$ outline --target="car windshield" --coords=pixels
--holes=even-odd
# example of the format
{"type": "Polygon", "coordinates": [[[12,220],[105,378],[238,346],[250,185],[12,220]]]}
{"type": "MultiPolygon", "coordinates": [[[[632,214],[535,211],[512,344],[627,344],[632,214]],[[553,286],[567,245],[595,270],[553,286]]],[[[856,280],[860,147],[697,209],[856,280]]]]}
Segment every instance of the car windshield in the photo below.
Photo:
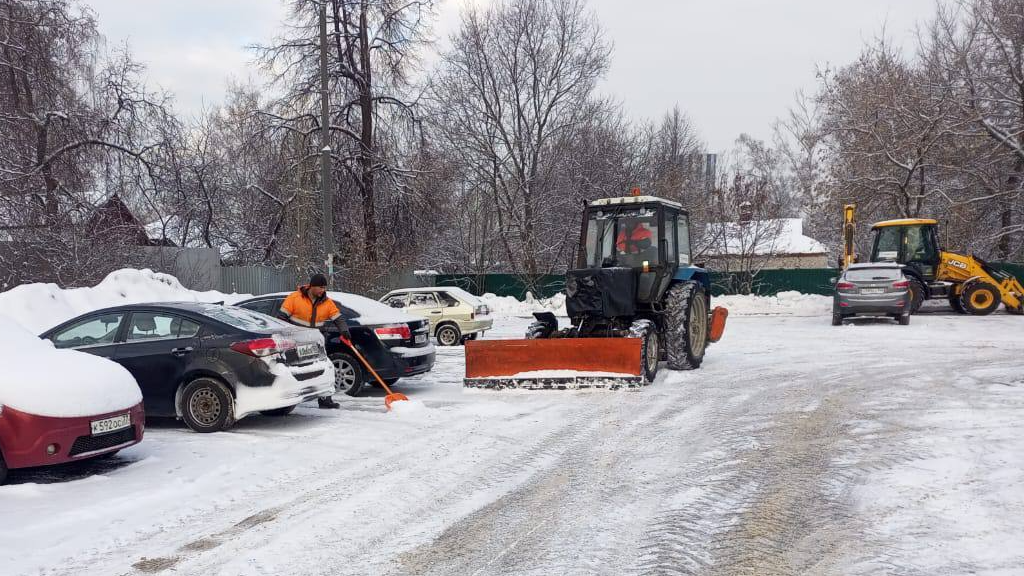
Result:
{"type": "Polygon", "coordinates": [[[204,304],[200,306],[205,315],[238,329],[257,332],[266,332],[292,326],[270,316],[238,307],[212,304],[204,304]]]}
{"type": "Polygon", "coordinates": [[[896,268],[864,268],[860,269],[851,269],[846,272],[845,279],[852,282],[867,281],[887,281],[896,280],[900,278],[902,274],[900,269],[896,268]]]}

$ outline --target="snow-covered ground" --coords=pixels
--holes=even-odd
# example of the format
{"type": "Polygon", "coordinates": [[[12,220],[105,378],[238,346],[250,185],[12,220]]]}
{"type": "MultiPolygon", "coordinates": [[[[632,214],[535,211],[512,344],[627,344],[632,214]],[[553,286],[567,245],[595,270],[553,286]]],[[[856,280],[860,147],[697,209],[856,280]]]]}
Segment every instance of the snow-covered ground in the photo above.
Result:
{"type": "MultiPolygon", "coordinates": [[[[25,574],[334,574],[1024,574],[1024,324],[1015,316],[966,317],[935,309],[914,317],[909,327],[869,320],[834,329],[819,306],[799,314],[732,316],[723,341],[711,348],[701,371],[661,373],[654,384],[638,391],[528,392],[463,391],[461,348],[440,348],[434,372],[396,385],[420,405],[386,414],[381,396],[343,400],[343,410],[325,411],[305,405],[289,418],[247,418],[228,433],[200,436],[171,421],[149,426],[145,441],[110,460],[67,467],[12,472],[11,485],[0,487],[0,574],[25,574]]],[[[489,337],[517,337],[530,320],[499,317],[489,337]]]]}

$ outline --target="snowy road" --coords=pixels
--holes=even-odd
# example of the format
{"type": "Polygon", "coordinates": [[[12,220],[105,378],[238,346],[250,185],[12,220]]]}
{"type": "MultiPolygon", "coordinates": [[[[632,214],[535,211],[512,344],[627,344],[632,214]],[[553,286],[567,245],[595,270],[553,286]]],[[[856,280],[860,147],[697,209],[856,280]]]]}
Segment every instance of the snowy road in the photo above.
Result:
{"type": "MultiPolygon", "coordinates": [[[[637,392],[462,392],[462,350],[442,349],[434,372],[399,388],[427,406],[425,410],[385,415],[379,397],[347,401],[340,412],[301,408],[292,418],[248,418],[227,434],[197,435],[171,422],[149,428],[145,442],[106,462],[68,469],[12,473],[12,485],[0,487],[0,572],[6,574],[439,574],[1024,574],[1024,403],[1024,323],[1001,313],[984,319],[932,313],[916,316],[909,328],[876,321],[833,329],[825,317],[734,317],[723,342],[710,349],[703,370],[678,374],[663,370],[655,384],[637,392]]],[[[520,334],[526,320],[503,321],[499,333],[520,334]]]]}

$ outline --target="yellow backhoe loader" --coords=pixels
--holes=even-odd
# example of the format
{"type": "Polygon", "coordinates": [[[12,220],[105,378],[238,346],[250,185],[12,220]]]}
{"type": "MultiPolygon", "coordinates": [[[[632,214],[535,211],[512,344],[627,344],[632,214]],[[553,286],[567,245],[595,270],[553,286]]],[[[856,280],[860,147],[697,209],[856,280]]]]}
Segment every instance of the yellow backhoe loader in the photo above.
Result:
{"type": "MultiPolygon", "coordinates": [[[[977,256],[966,256],[946,251],[939,247],[937,229],[939,224],[935,219],[912,218],[883,221],[872,225],[873,239],[869,262],[896,262],[903,265],[904,273],[910,282],[913,301],[912,312],[916,312],[926,299],[946,298],[956,312],[978,315],[989,315],[1002,303],[1010,314],[1024,314],[1024,287],[1018,279],[993,267],[977,256]]],[[[841,263],[844,269],[857,260],[854,243],[855,221],[855,205],[845,205],[844,211],[843,240],[844,252],[841,263]]]]}

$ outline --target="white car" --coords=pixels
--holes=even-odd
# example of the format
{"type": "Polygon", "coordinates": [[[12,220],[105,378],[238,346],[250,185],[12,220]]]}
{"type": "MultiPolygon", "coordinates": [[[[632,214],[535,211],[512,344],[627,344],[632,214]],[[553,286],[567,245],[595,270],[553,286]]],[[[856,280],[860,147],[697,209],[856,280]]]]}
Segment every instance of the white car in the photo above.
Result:
{"type": "Polygon", "coordinates": [[[439,287],[410,288],[391,291],[379,300],[385,304],[428,319],[430,323],[430,330],[441,346],[457,346],[468,340],[477,338],[492,328],[493,322],[490,316],[490,309],[478,298],[459,287],[439,287]]]}

